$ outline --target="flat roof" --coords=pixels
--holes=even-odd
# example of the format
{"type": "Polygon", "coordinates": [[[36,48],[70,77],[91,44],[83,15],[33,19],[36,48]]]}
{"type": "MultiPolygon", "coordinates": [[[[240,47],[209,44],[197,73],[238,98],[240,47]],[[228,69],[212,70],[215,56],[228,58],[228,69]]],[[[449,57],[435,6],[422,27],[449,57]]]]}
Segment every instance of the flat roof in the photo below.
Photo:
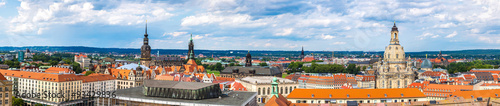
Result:
{"type": "Polygon", "coordinates": [[[126,89],[122,89],[116,90],[116,98],[113,99],[132,101],[150,103],[160,104],[177,105],[221,105],[242,106],[252,101],[256,97],[257,93],[255,92],[237,91],[233,91],[229,93],[227,97],[196,100],[175,99],[171,98],[151,97],[145,96],[142,91],[143,91],[143,86],[139,86],[139,87],[130,88],[126,89]]]}
{"type": "Polygon", "coordinates": [[[210,83],[192,82],[185,82],[175,81],[157,80],[145,80],[144,82],[144,86],[149,87],[167,88],[180,89],[190,89],[194,90],[195,89],[199,89],[215,85],[217,85],[217,83],[210,83]]]}

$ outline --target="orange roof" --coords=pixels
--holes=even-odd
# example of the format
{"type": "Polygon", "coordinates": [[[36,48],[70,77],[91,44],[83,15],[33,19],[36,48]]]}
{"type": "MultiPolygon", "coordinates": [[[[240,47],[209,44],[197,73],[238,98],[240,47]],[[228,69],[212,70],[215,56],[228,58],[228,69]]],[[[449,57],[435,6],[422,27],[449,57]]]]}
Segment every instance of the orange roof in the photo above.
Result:
{"type": "Polygon", "coordinates": [[[241,83],[235,82],[234,82],[232,86],[231,90],[238,91],[247,91],[247,90],[241,83]]]}
{"type": "Polygon", "coordinates": [[[316,59],[313,58],[315,57],[309,56],[307,57],[303,57],[305,58],[301,61],[306,62],[310,62],[316,59]]]}
{"type": "Polygon", "coordinates": [[[81,78],[74,74],[55,74],[45,73],[31,72],[23,71],[5,70],[1,70],[0,68],[0,73],[4,75],[5,76],[16,77],[20,78],[24,78],[40,80],[46,81],[57,82],[73,81],[80,80],[80,79],[81,78]]]}
{"type": "Polygon", "coordinates": [[[195,61],[196,60],[191,59],[189,60],[188,60],[186,64],[193,65],[197,65],[195,61]]]}
{"type": "Polygon", "coordinates": [[[280,97],[277,97],[273,95],[268,101],[265,105],[266,106],[289,106],[293,104],[285,98],[285,97],[280,94],[277,95],[280,97]]]}
{"type": "Polygon", "coordinates": [[[398,89],[295,89],[286,97],[289,99],[293,98],[294,99],[349,99],[347,98],[352,99],[373,98],[411,98],[426,97],[421,91],[416,88],[400,88],[398,89]]]}
{"type": "Polygon", "coordinates": [[[85,57],[86,59],[87,55],[80,54],[76,54],[78,55],[75,55],[75,57],[85,57]]]}
{"type": "Polygon", "coordinates": [[[446,73],[442,72],[428,71],[426,71],[422,73],[421,76],[427,76],[434,77],[438,77],[443,74],[446,75],[448,75],[446,73]]]}
{"type": "Polygon", "coordinates": [[[155,80],[164,80],[173,81],[174,80],[174,76],[169,75],[167,74],[163,74],[165,75],[160,75],[156,76],[155,80]]]}
{"type": "Polygon", "coordinates": [[[60,72],[65,73],[74,73],[74,71],[72,71],[72,70],[68,68],[55,67],[51,67],[47,69],[46,68],[45,73],[62,73],[60,72]]]}
{"type": "Polygon", "coordinates": [[[471,85],[454,85],[438,84],[429,84],[424,91],[432,91],[432,89],[443,89],[452,90],[449,92],[453,92],[463,90],[472,90],[473,88],[473,86],[471,85]]]}
{"type": "Polygon", "coordinates": [[[500,83],[483,83],[485,84],[481,85],[482,86],[500,86],[500,83]]]}
{"type": "Polygon", "coordinates": [[[500,93],[500,89],[494,89],[490,90],[482,90],[466,91],[459,91],[452,93],[453,96],[462,97],[465,99],[471,99],[472,97],[475,98],[479,97],[486,98],[491,97],[495,98],[499,98],[500,93]]]}
{"type": "Polygon", "coordinates": [[[7,80],[1,73],[0,75],[0,80],[7,80]]]}
{"type": "Polygon", "coordinates": [[[221,77],[216,77],[216,80],[219,81],[235,81],[235,78],[221,77]]]}
{"type": "Polygon", "coordinates": [[[471,69],[470,72],[488,72],[493,73],[500,74],[500,69],[471,69]]]}

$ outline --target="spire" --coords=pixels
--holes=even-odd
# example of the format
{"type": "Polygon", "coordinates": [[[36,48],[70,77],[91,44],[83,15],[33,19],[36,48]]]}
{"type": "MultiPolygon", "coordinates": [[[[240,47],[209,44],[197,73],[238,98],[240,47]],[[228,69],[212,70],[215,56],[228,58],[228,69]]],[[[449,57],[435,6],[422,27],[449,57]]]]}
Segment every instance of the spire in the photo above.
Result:
{"type": "Polygon", "coordinates": [[[146,21],[146,25],[145,30],[145,34],[147,34],[147,19],[146,21]]]}
{"type": "Polygon", "coordinates": [[[278,87],[277,78],[275,77],[274,76],[271,84],[272,86],[271,96],[272,94],[271,98],[272,96],[276,96],[277,99],[279,97],[278,90],[279,92],[278,87]]]}
{"type": "Polygon", "coordinates": [[[190,36],[190,41],[194,40],[192,38],[192,32],[190,36]]]}

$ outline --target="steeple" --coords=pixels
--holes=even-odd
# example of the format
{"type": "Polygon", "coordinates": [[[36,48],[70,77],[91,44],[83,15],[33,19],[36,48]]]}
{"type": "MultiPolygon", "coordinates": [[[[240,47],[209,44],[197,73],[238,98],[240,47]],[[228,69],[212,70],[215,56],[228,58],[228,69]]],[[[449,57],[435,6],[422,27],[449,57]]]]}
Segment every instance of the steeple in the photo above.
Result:
{"type": "Polygon", "coordinates": [[[272,86],[271,98],[273,95],[277,97],[275,98],[279,98],[278,90],[278,86],[277,79],[278,78],[274,77],[271,84],[272,86]]]}
{"type": "Polygon", "coordinates": [[[302,59],[304,59],[304,49],[302,45],[302,49],[300,57],[302,59]]]}
{"type": "Polygon", "coordinates": [[[194,54],[195,56],[194,49],[194,45],[192,37],[192,35],[191,33],[190,41],[188,45],[188,60],[191,59],[193,59],[194,61],[195,57],[194,54]]]}
{"type": "Polygon", "coordinates": [[[142,63],[144,65],[149,66],[149,64],[151,60],[151,47],[149,45],[149,41],[147,31],[147,19],[146,21],[145,28],[145,32],[143,40],[143,45],[141,47],[141,54],[140,63],[142,63]]]}
{"type": "Polygon", "coordinates": [[[391,37],[390,44],[395,45],[399,45],[399,33],[398,29],[396,25],[396,23],[394,20],[394,26],[392,28],[391,33],[391,37]]]}

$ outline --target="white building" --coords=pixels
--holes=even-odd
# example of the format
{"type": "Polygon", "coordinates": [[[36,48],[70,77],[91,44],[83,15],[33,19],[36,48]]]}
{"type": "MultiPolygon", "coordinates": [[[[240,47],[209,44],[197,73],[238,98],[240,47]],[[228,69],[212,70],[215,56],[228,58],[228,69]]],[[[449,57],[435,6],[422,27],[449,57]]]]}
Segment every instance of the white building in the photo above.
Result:
{"type": "Polygon", "coordinates": [[[88,55],[78,54],[80,55],[75,55],[74,57],[74,61],[80,64],[80,67],[83,69],[88,68],[90,64],[91,59],[86,56],[88,55]]]}
{"type": "MultiPolygon", "coordinates": [[[[272,97],[271,92],[272,92],[271,88],[272,88],[271,82],[274,77],[272,76],[254,76],[250,77],[246,77],[241,79],[236,79],[236,82],[238,82],[242,84],[247,90],[247,91],[254,92],[258,92],[256,98],[257,96],[257,102],[260,103],[264,103],[272,97]]],[[[294,81],[287,79],[281,78],[277,78],[278,80],[279,86],[278,93],[283,94],[281,95],[285,96],[289,94],[295,89],[298,87],[298,83],[294,81]]]]}

